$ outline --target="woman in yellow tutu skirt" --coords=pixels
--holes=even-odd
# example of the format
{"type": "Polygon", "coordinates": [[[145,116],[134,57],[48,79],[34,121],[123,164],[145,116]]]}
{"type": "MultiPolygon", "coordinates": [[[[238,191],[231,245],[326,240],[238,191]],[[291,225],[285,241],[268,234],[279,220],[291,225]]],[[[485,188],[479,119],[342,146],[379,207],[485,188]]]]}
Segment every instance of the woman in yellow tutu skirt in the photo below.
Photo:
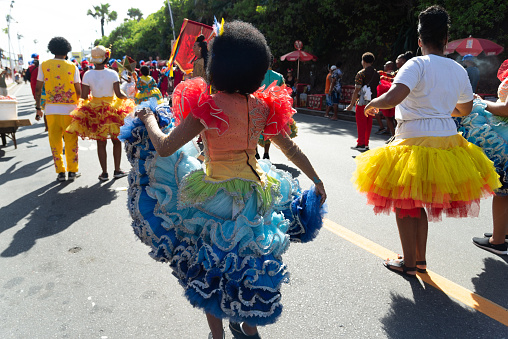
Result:
{"type": "Polygon", "coordinates": [[[447,42],[449,21],[448,13],[442,7],[432,6],[420,13],[418,30],[419,34],[418,42],[424,55],[410,59],[399,71],[389,91],[369,103],[365,109],[365,115],[374,115],[380,109],[389,109],[396,106],[397,126],[395,140],[385,146],[368,151],[357,157],[357,168],[352,179],[358,191],[367,195],[368,203],[374,205],[374,213],[395,213],[404,256],[384,263],[387,268],[401,274],[414,277],[417,272],[426,273],[426,248],[428,228],[428,220],[435,221],[440,220],[442,213],[455,217],[478,216],[479,199],[493,194],[493,190],[500,186],[499,178],[492,163],[484,154],[480,148],[466,141],[457,131],[452,116],[464,116],[470,114],[473,103],[473,94],[466,72],[463,67],[451,59],[444,57],[443,50],[447,42]]]}
{"type": "Polygon", "coordinates": [[[149,66],[141,66],[140,71],[142,76],[137,80],[136,87],[138,91],[135,96],[135,100],[136,106],[142,102],[147,100],[152,97],[156,98],[158,104],[163,103],[163,99],[162,94],[158,88],[157,89],[157,84],[153,78],[149,74],[149,66]]]}
{"type": "Polygon", "coordinates": [[[68,133],[75,133],[83,138],[87,137],[91,139],[97,140],[98,156],[102,171],[99,180],[106,182],[109,178],[107,167],[107,154],[106,149],[107,139],[111,139],[113,145],[114,169],[114,178],[120,178],[128,174],[120,169],[122,147],[118,137],[126,116],[134,110],[134,101],[130,99],[120,90],[120,86],[118,73],[114,70],[105,68],[110,56],[110,50],[102,46],[98,46],[91,50],[91,62],[95,64],[95,69],[87,71],[84,75],[82,83],[82,95],[77,109],[71,113],[73,120],[67,129],[68,133]]]}

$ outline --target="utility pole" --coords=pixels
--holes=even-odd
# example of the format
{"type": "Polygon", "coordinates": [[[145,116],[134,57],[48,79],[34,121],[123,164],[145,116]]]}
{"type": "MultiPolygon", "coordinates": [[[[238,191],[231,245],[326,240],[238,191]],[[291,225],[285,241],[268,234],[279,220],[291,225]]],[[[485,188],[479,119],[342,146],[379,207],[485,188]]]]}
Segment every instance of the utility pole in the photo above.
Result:
{"type": "Polygon", "coordinates": [[[173,17],[171,7],[170,2],[171,1],[167,0],[168,7],[170,19],[171,21],[172,30],[173,34],[173,40],[176,40],[176,36],[175,33],[173,17]]]}
{"type": "Polygon", "coordinates": [[[10,24],[12,19],[11,14],[12,9],[15,1],[13,0],[12,0],[10,6],[9,14],[7,16],[7,20],[8,28],[7,26],[8,36],[9,54],[9,59],[11,72],[11,76],[13,79],[14,73],[13,75],[14,71],[12,60],[11,49],[10,29],[10,24]]]}

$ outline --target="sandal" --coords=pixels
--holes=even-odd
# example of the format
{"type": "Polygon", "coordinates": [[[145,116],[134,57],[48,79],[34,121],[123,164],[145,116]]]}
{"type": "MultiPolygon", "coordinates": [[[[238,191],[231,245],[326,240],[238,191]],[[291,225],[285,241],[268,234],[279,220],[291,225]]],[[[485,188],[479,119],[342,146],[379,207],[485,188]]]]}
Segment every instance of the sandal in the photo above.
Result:
{"type": "Polygon", "coordinates": [[[394,272],[398,274],[414,278],[415,276],[416,278],[416,267],[406,267],[403,260],[396,261],[398,260],[396,259],[392,260],[386,260],[383,264],[385,267],[394,272]],[[411,271],[415,271],[415,274],[410,274],[411,271]],[[402,270],[395,269],[393,268],[399,268],[402,270]]]}
{"type": "MultiPolygon", "coordinates": [[[[426,261],[416,261],[416,266],[425,266],[427,265],[426,261]]],[[[417,272],[426,274],[427,272],[426,268],[420,268],[416,267],[417,272]]],[[[398,254],[397,255],[397,259],[403,260],[404,257],[402,255],[398,254]]]]}

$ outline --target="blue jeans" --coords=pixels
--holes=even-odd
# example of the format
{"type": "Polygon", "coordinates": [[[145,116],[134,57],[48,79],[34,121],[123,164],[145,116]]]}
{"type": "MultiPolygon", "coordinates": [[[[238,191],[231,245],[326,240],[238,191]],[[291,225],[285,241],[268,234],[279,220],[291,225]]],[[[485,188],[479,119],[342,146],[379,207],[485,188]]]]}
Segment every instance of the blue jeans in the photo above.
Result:
{"type": "Polygon", "coordinates": [[[330,93],[331,93],[332,102],[335,106],[335,104],[339,104],[340,98],[340,92],[337,92],[332,90],[330,93]]]}
{"type": "Polygon", "coordinates": [[[331,94],[329,93],[327,94],[326,95],[326,104],[327,106],[331,106],[333,105],[332,102],[331,94]]]}

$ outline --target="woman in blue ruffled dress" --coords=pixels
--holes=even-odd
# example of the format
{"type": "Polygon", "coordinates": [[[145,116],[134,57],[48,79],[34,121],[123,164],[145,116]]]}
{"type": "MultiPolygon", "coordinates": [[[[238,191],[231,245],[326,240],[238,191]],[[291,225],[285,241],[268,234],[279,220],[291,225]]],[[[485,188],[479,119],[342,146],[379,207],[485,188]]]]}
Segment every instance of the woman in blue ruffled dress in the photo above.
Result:
{"type": "Polygon", "coordinates": [[[294,113],[290,88],[273,85],[258,91],[271,58],[270,51],[262,34],[249,23],[233,22],[217,28],[217,36],[211,44],[208,77],[217,92],[212,95],[206,81],[198,77],[179,84],[173,93],[173,111],[162,105],[156,106],[155,101],[143,103],[137,110],[137,119],[127,121],[122,130],[128,157],[133,167],[129,176],[129,207],[136,235],[151,248],[150,255],[156,260],[169,263],[180,283],[189,302],[205,311],[211,332],[209,338],[224,338],[222,319],[228,319],[230,328],[235,338],[260,338],[256,326],[274,323],[282,311],[280,285],[288,280],[289,274],[280,256],[288,249],[290,241],[305,242],[313,239],[321,227],[326,196],[323,184],[307,158],[288,136],[288,123],[294,113]],[[287,172],[277,169],[267,160],[255,160],[256,146],[261,133],[275,143],[293,163],[315,183],[311,189],[302,193],[297,181],[287,172]],[[198,152],[192,141],[198,134],[202,136],[205,157],[204,166],[196,159],[198,152]]]}
{"type": "Polygon", "coordinates": [[[501,81],[498,90],[498,101],[494,102],[482,100],[479,96],[475,95],[474,106],[470,115],[459,120],[459,131],[463,132],[463,136],[470,142],[482,147],[486,155],[493,161],[500,178],[502,186],[494,192],[497,194],[493,197],[492,209],[493,219],[493,233],[484,233],[484,237],[475,237],[472,239],[474,244],[483,249],[497,254],[504,255],[508,254],[508,206],[508,95],[508,59],[501,66],[498,72],[498,77],[501,81]]]}

